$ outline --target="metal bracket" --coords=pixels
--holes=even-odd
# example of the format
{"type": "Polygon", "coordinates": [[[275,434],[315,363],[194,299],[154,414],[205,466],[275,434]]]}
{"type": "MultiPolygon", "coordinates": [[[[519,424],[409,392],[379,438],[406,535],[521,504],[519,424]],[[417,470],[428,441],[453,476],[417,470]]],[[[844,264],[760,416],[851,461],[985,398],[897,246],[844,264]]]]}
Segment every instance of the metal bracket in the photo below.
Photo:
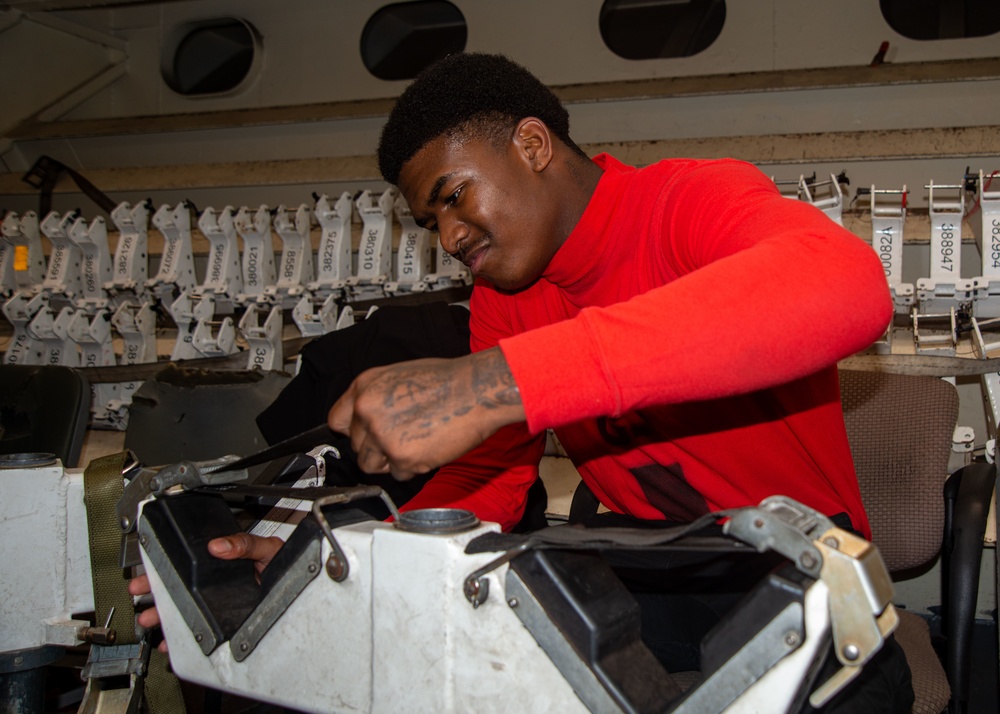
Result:
{"type": "Polygon", "coordinates": [[[261,205],[252,213],[250,207],[241,207],[233,220],[235,228],[244,241],[244,248],[242,264],[243,270],[243,290],[235,298],[235,303],[246,304],[264,297],[265,288],[275,282],[274,252],[269,208],[265,205],[261,205]]]}
{"type": "Polygon", "coordinates": [[[273,227],[282,242],[282,254],[277,269],[276,282],[264,288],[264,301],[291,310],[306,291],[305,285],[313,280],[314,270],[310,228],[312,213],[309,205],[301,204],[295,210],[282,204],[277,208],[273,221],[273,227]]]}
{"type": "Polygon", "coordinates": [[[224,305],[226,310],[230,310],[237,295],[242,292],[243,285],[237,232],[234,221],[234,209],[230,206],[226,206],[218,213],[211,207],[204,209],[198,221],[198,227],[210,244],[209,256],[204,282],[194,290],[196,296],[212,295],[224,305]]]}
{"type": "Polygon", "coordinates": [[[902,258],[908,190],[905,185],[900,189],[878,189],[873,185],[868,189],[858,189],[859,195],[866,193],[870,196],[870,204],[872,235],[871,242],[873,248],[880,258],[887,281],[892,292],[896,314],[908,314],[914,302],[914,284],[902,282],[902,258]]]}
{"type": "Polygon", "coordinates": [[[147,295],[145,284],[148,276],[148,238],[149,206],[147,202],[142,202],[133,206],[126,202],[121,202],[111,213],[111,217],[119,232],[119,238],[113,258],[111,279],[104,286],[110,297],[113,309],[117,309],[123,301],[133,300],[141,302],[143,297],[147,295]]]}
{"type": "Polygon", "coordinates": [[[364,190],[354,203],[363,223],[363,230],[358,253],[357,272],[345,280],[353,298],[359,300],[384,297],[384,284],[391,278],[393,204],[397,195],[397,189],[390,187],[376,199],[370,190],[364,190]]]}
{"type": "Polygon", "coordinates": [[[17,213],[8,210],[0,224],[0,235],[11,249],[10,273],[0,271],[0,276],[4,281],[4,288],[14,292],[22,291],[32,294],[38,294],[46,271],[45,260],[41,243],[38,216],[34,211],[29,211],[19,218],[17,213]]]}
{"type": "Polygon", "coordinates": [[[927,185],[930,221],[931,225],[929,277],[917,280],[917,292],[921,313],[941,312],[972,301],[972,285],[961,279],[961,240],[962,220],[965,210],[965,194],[964,185],[935,185],[932,181],[927,185]],[[942,192],[948,192],[943,199],[942,192]]]}
{"type": "Polygon", "coordinates": [[[67,236],[78,248],[81,254],[82,279],[81,284],[81,293],[76,300],[76,305],[90,313],[108,306],[108,298],[103,286],[110,280],[112,266],[106,224],[102,217],[94,218],[90,224],[82,217],[78,217],[67,230],[67,236]]]}
{"type": "Polygon", "coordinates": [[[191,212],[187,202],[183,201],[174,207],[164,204],[153,214],[152,221],[164,237],[164,244],[158,271],[154,277],[145,281],[145,289],[165,304],[173,303],[174,295],[195,288],[195,274],[192,247],[191,212]]]}
{"type": "Polygon", "coordinates": [[[338,199],[334,202],[325,194],[317,198],[314,213],[321,228],[321,236],[317,256],[317,279],[306,286],[308,291],[314,295],[321,303],[331,296],[341,297],[347,280],[351,275],[352,267],[352,218],[354,206],[349,193],[343,192],[338,199]]]}
{"type": "Polygon", "coordinates": [[[312,580],[319,574],[322,548],[320,540],[314,536],[313,540],[306,546],[293,563],[231,638],[229,646],[235,660],[240,663],[251,654],[262,639],[291,604],[312,580]]]}
{"type": "Polygon", "coordinates": [[[385,291],[387,295],[408,292],[423,292],[429,287],[426,278],[429,271],[431,259],[430,231],[418,226],[404,198],[399,196],[394,203],[394,211],[401,230],[396,267],[396,280],[385,283],[385,291]]]}
{"type": "Polygon", "coordinates": [[[282,309],[276,305],[270,308],[262,324],[260,319],[265,309],[251,302],[239,322],[238,327],[248,344],[248,370],[257,369],[266,371],[279,370],[283,367],[282,333],[282,309]]]}

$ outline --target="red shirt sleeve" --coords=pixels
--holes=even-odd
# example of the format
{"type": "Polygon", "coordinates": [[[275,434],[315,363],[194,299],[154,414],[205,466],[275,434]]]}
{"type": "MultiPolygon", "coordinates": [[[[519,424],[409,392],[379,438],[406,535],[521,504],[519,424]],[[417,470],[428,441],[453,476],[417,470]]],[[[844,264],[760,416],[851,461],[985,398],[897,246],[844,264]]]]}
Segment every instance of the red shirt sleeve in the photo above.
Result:
{"type": "Polygon", "coordinates": [[[881,264],[869,245],[808,204],[783,197],[768,178],[749,164],[732,161],[699,163],[664,182],[646,236],[628,235],[626,239],[660,241],[646,252],[668,261],[676,279],[609,307],[586,307],[574,318],[502,339],[500,344],[520,392],[532,433],[589,417],[615,416],[647,406],[726,397],[775,386],[813,373],[867,347],[885,331],[893,309],[881,264]]]}

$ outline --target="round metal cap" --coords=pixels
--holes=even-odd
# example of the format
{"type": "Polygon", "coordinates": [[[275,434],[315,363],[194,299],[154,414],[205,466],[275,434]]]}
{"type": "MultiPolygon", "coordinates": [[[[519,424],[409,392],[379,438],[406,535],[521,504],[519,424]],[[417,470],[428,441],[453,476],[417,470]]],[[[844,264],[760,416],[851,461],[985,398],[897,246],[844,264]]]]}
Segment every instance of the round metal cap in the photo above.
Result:
{"type": "Polygon", "coordinates": [[[30,453],[20,453],[0,455],[0,469],[17,469],[34,468],[52,465],[57,462],[57,458],[55,454],[42,452],[32,452],[30,453]]]}
{"type": "Polygon", "coordinates": [[[421,509],[402,513],[396,523],[396,527],[404,531],[428,534],[453,534],[469,530],[479,525],[479,519],[471,512],[463,509],[443,508],[433,508],[429,509],[421,509]]]}

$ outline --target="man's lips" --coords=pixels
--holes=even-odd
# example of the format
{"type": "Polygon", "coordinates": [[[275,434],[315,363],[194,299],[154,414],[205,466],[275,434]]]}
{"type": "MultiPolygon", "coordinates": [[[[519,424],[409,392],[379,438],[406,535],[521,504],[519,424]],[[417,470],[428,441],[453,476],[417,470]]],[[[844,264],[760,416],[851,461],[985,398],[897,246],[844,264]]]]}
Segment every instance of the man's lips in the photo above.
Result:
{"type": "Polygon", "coordinates": [[[464,264],[474,273],[477,271],[477,267],[481,263],[487,249],[486,243],[481,243],[460,252],[459,260],[464,264]]]}

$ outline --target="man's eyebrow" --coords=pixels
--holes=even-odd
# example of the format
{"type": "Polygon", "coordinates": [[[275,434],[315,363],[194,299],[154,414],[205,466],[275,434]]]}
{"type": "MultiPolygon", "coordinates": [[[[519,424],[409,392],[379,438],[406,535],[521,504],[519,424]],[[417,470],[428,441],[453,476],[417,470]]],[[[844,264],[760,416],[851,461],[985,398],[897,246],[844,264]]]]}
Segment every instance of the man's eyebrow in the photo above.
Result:
{"type": "Polygon", "coordinates": [[[451,177],[452,174],[447,174],[439,177],[435,182],[428,195],[427,201],[427,205],[430,206],[436,203],[444,186],[451,177]]]}

